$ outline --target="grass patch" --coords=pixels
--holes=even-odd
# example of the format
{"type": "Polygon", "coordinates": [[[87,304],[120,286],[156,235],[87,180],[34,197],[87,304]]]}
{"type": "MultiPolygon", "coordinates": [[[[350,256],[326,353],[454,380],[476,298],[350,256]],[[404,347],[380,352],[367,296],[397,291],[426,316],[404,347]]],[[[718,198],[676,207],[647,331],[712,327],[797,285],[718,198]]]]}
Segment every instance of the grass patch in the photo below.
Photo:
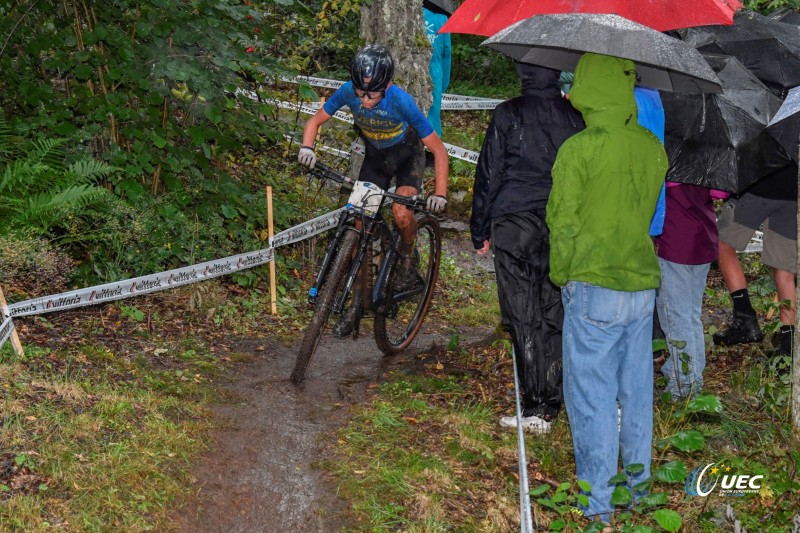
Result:
{"type": "MultiPolygon", "coordinates": [[[[388,382],[376,389],[370,403],[358,408],[349,426],[339,434],[335,456],[323,465],[336,475],[342,494],[354,502],[359,531],[519,531],[516,433],[503,430],[497,425],[499,415],[509,413],[513,404],[512,369],[502,341],[494,347],[461,345],[456,342],[449,349],[423,355],[413,371],[392,373],[388,382]]],[[[781,532],[790,530],[795,516],[800,516],[798,469],[800,447],[791,435],[787,381],[764,362],[761,349],[712,350],[707,367],[707,391],[721,400],[722,410],[701,409],[695,404],[674,404],[663,398],[655,402],[653,470],[662,472],[652,490],[654,507],[640,513],[618,514],[618,527],[624,522],[656,531],[672,530],[664,513],[674,512],[682,518],[682,531],[715,531],[732,527],[735,518],[749,531],[781,532]],[[703,498],[686,495],[684,484],[689,470],[711,462],[727,465],[739,474],[765,475],[761,491],[738,498],[716,494],[703,498]],[[701,446],[680,447],[674,435],[699,431],[701,446]],[[731,357],[744,358],[738,366],[728,364],[731,357]],[[684,468],[671,471],[678,461],[684,468]]],[[[556,501],[576,498],[577,493],[571,435],[566,415],[563,411],[548,436],[526,436],[530,487],[546,493],[532,497],[534,516],[540,527],[582,532],[590,524],[556,501]],[[560,485],[561,497],[553,490],[560,485]]]]}
{"type": "MultiPolygon", "coordinates": [[[[489,272],[479,278],[458,265],[472,259],[463,257],[459,259],[442,253],[436,293],[433,303],[437,314],[441,314],[448,317],[448,322],[463,327],[494,325],[500,323],[500,309],[493,277],[489,272]],[[491,281],[486,282],[488,276],[492,276],[491,281]]],[[[461,252],[464,256],[467,252],[461,252]]]]}
{"type": "Polygon", "coordinates": [[[214,395],[209,382],[221,372],[220,360],[205,348],[202,341],[189,336],[173,343],[144,334],[143,345],[139,351],[93,343],[55,348],[27,344],[25,357],[18,357],[7,345],[0,354],[0,444],[0,531],[41,531],[57,528],[68,531],[163,531],[170,528],[169,511],[191,490],[191,461],[206,448],[205,437],[210,426],[204,406],[214,395]]]}

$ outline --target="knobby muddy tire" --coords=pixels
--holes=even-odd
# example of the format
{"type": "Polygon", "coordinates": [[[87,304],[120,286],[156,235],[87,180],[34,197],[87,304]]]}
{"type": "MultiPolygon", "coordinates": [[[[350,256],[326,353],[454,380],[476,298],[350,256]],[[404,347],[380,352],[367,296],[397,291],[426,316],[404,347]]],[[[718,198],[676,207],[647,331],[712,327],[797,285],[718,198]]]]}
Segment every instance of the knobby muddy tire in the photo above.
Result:
{"type": "MultiPolygon", "coordinates": [[[[415,302],[405,302],[403,312],[411,315],[406,326],[402,322],[402,317],[391,316],[393,309],[387,309],[386,313],[376,314],[374,321],[374,333],[376,344],[385,355],[393,355],[401,352],[407,348],[413,341],[420,329],[433,297],[440,263],[441,245],[441,230],[436,219],[427,215],[417,219],[416,248],[420,255],[421,264],[418,271],[423,279],[424,288],[415,302]]],[[[399,257],[389,274],[391,280],[399,263],[399,257]]],[[[397,306],[394,311],[400,313],[397,306]]]]}
{"type": "Polygon", "coordinates": [[[353,252],[359,237],[358,233],[354,231],[346,231],[329,273],[320,291],[315,304],[315,312],[304,334],[294,368],[291,375],[291,380],[296,384],[301,383],[304,379],[309,364],[325,329],[334,299],[341,289],[350,264],[352,260],[353,252]]]}

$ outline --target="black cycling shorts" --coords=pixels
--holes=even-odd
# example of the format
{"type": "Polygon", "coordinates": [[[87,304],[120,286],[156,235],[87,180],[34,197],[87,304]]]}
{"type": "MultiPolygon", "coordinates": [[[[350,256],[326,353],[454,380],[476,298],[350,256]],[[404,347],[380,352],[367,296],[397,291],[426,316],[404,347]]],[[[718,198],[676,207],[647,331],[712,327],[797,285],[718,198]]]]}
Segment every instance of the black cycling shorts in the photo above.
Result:
{"type": "Polygon", "coordinates": [[[359,175],[359,180],[371,182],[385,190],[390,187],[392,178],[396,178],[396,187],[407,186],[413,187],[420,192],[425,165],[424,147],[416,131],[409,127],[406,131],[405,140],[385,149],[374,148],[369,141],[365,139],[365,157],[359,175]]]}

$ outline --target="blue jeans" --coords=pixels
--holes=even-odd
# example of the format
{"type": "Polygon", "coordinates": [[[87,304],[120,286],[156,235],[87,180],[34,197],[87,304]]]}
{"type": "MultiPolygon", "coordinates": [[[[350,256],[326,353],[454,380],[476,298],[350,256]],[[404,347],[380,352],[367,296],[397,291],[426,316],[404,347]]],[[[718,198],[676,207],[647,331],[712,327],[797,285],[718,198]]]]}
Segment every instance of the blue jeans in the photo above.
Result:
{"type": "Polygon", "coordinates": [[[650,477],[653,416],[652,316],[655,297],[655,289],[633,292],[617,291],[582,282],[569,281],[561,290],[565,314],[563,333],[563,384],[564,398],[572,433],[577,477],[590,483],[593,489],[588,493],[589,505],[584,511],[586,516],[600,515],[605,521],[614,508],[610,501],[614,487],[608,480],[617,474],[620,452],[623,465],[642,464],[645,470],[629,479],[629,488],[650,477]],[[618,429],[618,402],[622,412],[621,429],[618,429]]]}
{"type": "Polygon", "coordinates": [[[669,380],[665,390],[671,394],[673,399],[681,399],[698,393],[703,388],[703,372],[705,365],[705,347],[703,325],[701,320],[702,304],[710,264],[684,265],[675,263],[659,258],[662,274],[656,302],[659,319],[667,341],[669,355],[660,372],[669,380]]]}

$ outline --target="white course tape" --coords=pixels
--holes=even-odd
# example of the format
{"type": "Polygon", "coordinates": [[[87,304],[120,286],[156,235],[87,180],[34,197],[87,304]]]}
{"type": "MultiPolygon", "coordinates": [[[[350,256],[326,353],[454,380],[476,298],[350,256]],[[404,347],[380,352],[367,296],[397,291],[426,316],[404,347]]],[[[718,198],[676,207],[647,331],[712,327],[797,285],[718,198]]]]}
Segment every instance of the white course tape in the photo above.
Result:
{"type": "Polygon", "coordinates": [[[753,237],[746,247],[741,253],[752,253],[759,252],[763,251],[763,233],[760,231],[756,231],[753,237]]]}
{"type": "Polygon", "coordinates": [[[76,290],[29,300],[9,305],[11,317],[33,315],[59,311],[147,294],[209,279],[243,270],[267,263],[272,260],[273,252],[271,248],[260,250],[228,257],[168,271],[76,290]]]}
{"type": "MultiPolygon", "coordinates": [[[[282,109],[290,109],[295,110],[299,109],[301,113],[304,113],[308,115],[315,115],[321,106],[318,104],[294,104],[291,102],[275,102],[275,105],[282,109]]],[[[349,124],[353,124],[353,115],[340,110],[333,115],[333,117],[349,124]]]]}
{"type": "MultiPolygon", "coordinates": [[[[492,109],[504,100],[490,98],[449,94],[446,93],[442,95],[442,101],[457,101],[461,102],[465,101],[478,102],[482,102],[484,106],[492,106],[490,107],[448,107],[447,109],[492,109]]],[[[296,83],[305,82],[312,86],[336,89],[344,85],[344,81],[333,80],[324,78],[305,76],[290,77],[282,76],[280,78],[283,82],[296,83]]],[[[441,109],[445,109],[444,104],[441,109]]]]}
{"type": "Polygon", "coordinates": [[[339,213],[346,208],[340,208],[331,212],[283,231],[272,238],[270,247],[259,250],[158,273],[106,284],[33,299],[8,305],[10,317],[26,316],[59,311],[117,300],[169,289],[241,271],[268,263],[273,260],[273,248],[302,240],[331,229],[338,223],[339,213]]]}
{"type": "Polygon", "coordinates": [[[271,247],[275,248],[297,242],[331,229],[337,225],[342,212],[346,210],[346,207],[342,207],[335,210],[293,227],[283,231],[274,236],[270,241],[271,247]]]}
{"type": "Polygon", "coordinates": [[[445,101],[443,100],[441,104],[441,110],[445,111],[456,110],[491,110],[497,107],[502,101],[486,100],[453,100],[445,101]]]}
{"type": "Polygon", "coordinates": [[[458,159],[464,160],[477,165],[479,154],[480,153],[446,143],[444,143],[449,155],[458,159]]]}
{"type": "Polygon", "coordinates": [[[445,101],[454,100],[461,101],[465,100],[470,101],[477,101],[494,102],[499,103],[504,100],[475,96],[471,96],[459,95],[444,93],[442,96],[442,100],[445,101]]]}
{"type": "Polygon", "coordinates": [[[9,317],[4,320],[0,326],[0,349],[6,341],[10,336],[14,330],[14,326],[10,317],[9,317]]]}
{"type": "MultiPolygon", "coordinates": [[[[331,153],[340,158],[346,158],[350,156],[350,152],[327,146],[318,144],[315,149],[324,152],[331,153]]],[[[284,138],[295,144],[299,147],[302,143],[302,139],[298,139],[288,134],[284,134],[284,138]]]]}
{"type": "MultiPolygon", "coordinates": [[[[289,102],[281,102],[277,101],[272,103],[278,107],[284,109],[298,110],[303,113],[313,115],[317,112],[320,107],[319,103],[311,104],[296,104],[289,102]]],[[[333,117],[350,124],[354,124],[354,120],[351,114],[340,110],[333,115],[333,117]]]]}
{"type": "Polygon", "coordinates": [[[305,82],[312,86],[328,88],[333,88],[335,89],[340,87],[346,82],[315,77],[303,76],[298,76],[293,78],[282,76],[280,78],[283,82],[294,83],[305,82]]]}
{"type": "MultiPolygon", "coordinates": [[[[449,155],[456,158],[475,164],[477,164],[479,153],[474,151],[470,150],[446,143],[444,143],[449,155]]],[[[304,104],[302,105],[289,102],[274,102],[279,107],[285,109],[299,110],[304,113],[311,114],[315,114],[316,110],[311,106],[304,104]]],[[[352,115],[339,110],[334,116],[336,118],[352,124],[353,120],[352,115]]],[[[363,151],[355,151],[363,155],[363,151]]],[[[336,150],[332,148],[329,150],[336,150]]]]}

